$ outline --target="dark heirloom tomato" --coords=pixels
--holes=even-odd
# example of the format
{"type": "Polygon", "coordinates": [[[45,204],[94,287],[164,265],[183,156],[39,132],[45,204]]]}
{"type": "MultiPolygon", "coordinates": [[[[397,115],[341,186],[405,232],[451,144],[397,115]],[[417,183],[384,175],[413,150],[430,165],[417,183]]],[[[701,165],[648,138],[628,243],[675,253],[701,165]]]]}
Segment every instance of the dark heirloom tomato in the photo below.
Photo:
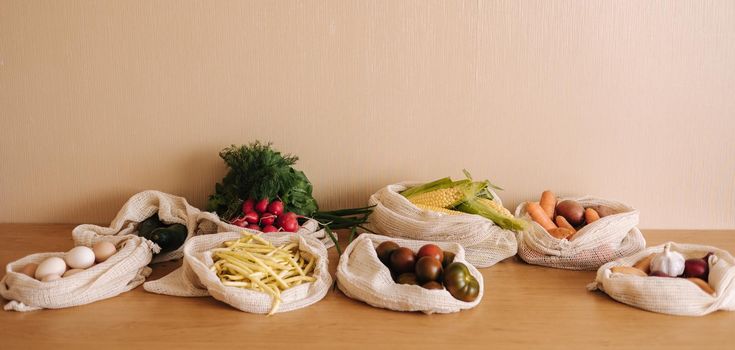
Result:
{"type": "Polygon", "coordinates": [[[403,273],[414,272],[415,262],[416,262],[415,255],[410,249],[404,247],[400,247],[392,252],[390,258],[390,267],[393,272],[399,275],[403,273]]]}
{"type": "Polygon", "coordinates": [[[442,262],[444,258],[444,253],[441,248],[436,245],[432,244],[426,244],[420,248],[416,256],[417,260],[421,259],[422,257],[427,256],[432,257],[440,262],[442,262]]]}
{"type": "Polygon", "coordinates": [[[390,259],[391,253],[395,250],[399,248],[399,246],[397,243],[390,241],[386,241],[379,244],[376,249],[376,252],[381,262],[387,266],[390,266],[390,259]]]}
{"type": "Polygon", "coordinates": [[[423,288],[433,290],[443,290],[444,288],[441,283],[440,283],[433,281],[431,282],[429,282],[422,285],[423,288]]]}
{"type": "Polygon", "coordinates": [[[433,258],[429,256],[424,256],[418,260],[415,266],[415,270],[418,281],[422,284],[433,281],[437,281],[440,277],[442,272],[442,266],[440,261],[433,258]]]}
{"type": "Polygon", "coordinates": [[[397,277],[396,282],[400,284],[416,285],[418,284],[416,275],[412,273],[404,273],[397,277]]]}
{"type": "Polygon", "coordinates": [[[449,265],[454,261],[455,255],[454,253],[449,251],[445,251],[444,253],[444,257],[442,263],[443,268],[445,268],[449,265]]]}
{"type": "Polygon", "coordinates": [[[474,301],[478,296],[480,288],[478,281],[471,274],[467,266],[462,263],[454,262],[449,265],[444,271],[444,284],[452,296],[459,300],[470,302],[474,301]]]}

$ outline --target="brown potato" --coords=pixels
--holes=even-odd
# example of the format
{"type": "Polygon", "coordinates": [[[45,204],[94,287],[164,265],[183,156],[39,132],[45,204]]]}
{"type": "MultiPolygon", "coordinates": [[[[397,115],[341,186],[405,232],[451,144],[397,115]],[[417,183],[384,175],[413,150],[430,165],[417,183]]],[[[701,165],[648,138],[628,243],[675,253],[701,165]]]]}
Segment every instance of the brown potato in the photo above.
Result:
{"type": "Polygon", "coordinates": [[[584,223],[584,208],[577,202],[573,200],[565,200],[557,204],[556,210],[557,214],[563,216],[567,221],[567,222],[573,226],[579,226],[584,223]]]}
{"type": "Polygon", "coordinates": [[[595,205],[593,206],[589,206],[588,208],[595,210],[598,214],[600,218],[616,214],[616,212],[611,208],[606,206],[600,205],[595,205]]]}

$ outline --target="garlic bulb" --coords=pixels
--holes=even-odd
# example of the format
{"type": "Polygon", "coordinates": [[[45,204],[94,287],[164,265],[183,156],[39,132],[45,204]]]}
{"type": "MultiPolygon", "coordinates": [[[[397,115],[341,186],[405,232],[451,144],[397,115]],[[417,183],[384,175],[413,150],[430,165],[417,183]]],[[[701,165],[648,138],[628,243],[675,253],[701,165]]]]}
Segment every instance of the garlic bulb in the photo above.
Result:
{"type": "Polygon", "coordinates": [[[665,246],[663,253],[658,254],[652,259],[650,268],[652,273],[659,272],[672,277],[676,277],[680,275],[684,272],[686,260],[683,255],[677,252],[671,251],[670,243],[665,246]]]}

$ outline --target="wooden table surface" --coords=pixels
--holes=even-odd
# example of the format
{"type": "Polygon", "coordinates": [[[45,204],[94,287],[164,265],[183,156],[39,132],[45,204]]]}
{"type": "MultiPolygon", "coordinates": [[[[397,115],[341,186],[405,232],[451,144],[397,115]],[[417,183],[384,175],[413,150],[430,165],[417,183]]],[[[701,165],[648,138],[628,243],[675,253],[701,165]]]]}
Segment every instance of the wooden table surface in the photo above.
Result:
{"type": "MultiPolygon", "coordinates": [[[[321,301],[307,308],[270,317],[241,312],[211,298],[181,298],[147,293],[141,287],[117,297],[74,308],[23,313],[0,310],[0,348],[148,348],[216,348],[221,345],[242,348],[336,348],[349,349],[361,347],[395,349],[432,347],[437,349],[580,348],[679,348],[718,349],[735,347],[731,342],[735,332],[735,312],[718,312],[702,317],[677,317],[639,310],[614,301],[601,292],[588,292],[585,286],[594,279],[594,272],[576,272],[528,265],[515,258],[510,258],[492,267],[481,270],[485,279],[485,297],[475,309],[445,315],[397,312],[375,308],[348,298],[338,291],[331,292],[321,301]]],[[[66,251],[72,247],[71,233],[72,225],[0,224],[0,265],[32,253],[50,251],[66,251]]],[[[731,252],[735,251],[735,231],[698,231],[644,230],[649,245],[656,245],[669,240],[718,246],[731,252]]],[[[178,266],[180,262],[156,264],[151,279],[160,278],[178,266]]],[[[336,264],[336,250],[330,249],[330,268],[333,276],[336,264]]]]}

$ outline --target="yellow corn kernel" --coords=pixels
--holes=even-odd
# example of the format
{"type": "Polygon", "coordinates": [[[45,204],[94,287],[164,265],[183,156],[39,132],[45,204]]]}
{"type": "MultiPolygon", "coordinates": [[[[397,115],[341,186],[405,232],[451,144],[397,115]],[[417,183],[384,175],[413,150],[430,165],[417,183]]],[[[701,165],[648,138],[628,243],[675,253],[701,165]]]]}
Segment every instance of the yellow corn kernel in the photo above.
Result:
{"type": "Polygon", "coordinates": [[[433,207],[444,208],[452,207],[464,198],[464,194],[459,188],[447,188],[443,189],[440,189],[429,192],[419,194],[409,198],[409,201],[417,205],[419,204],[433,207]]]}
{"type": "Polygon", "coordinates": [[[492,200],[490,200],[486,198],[479,198],[476,200],[486,206],[496,209],[497,211],[505,216],[512,218],[514,217],[510,211],[496,202],[492,200]]]}
{"type": "Polygon", "coordinates": [[[416,204],[417,207],[423,210],[442,213],[449,215],[460,215],[465,213],[462,213],[462,212],[439,207],[430,206],[421,204],[416,204]]]}

